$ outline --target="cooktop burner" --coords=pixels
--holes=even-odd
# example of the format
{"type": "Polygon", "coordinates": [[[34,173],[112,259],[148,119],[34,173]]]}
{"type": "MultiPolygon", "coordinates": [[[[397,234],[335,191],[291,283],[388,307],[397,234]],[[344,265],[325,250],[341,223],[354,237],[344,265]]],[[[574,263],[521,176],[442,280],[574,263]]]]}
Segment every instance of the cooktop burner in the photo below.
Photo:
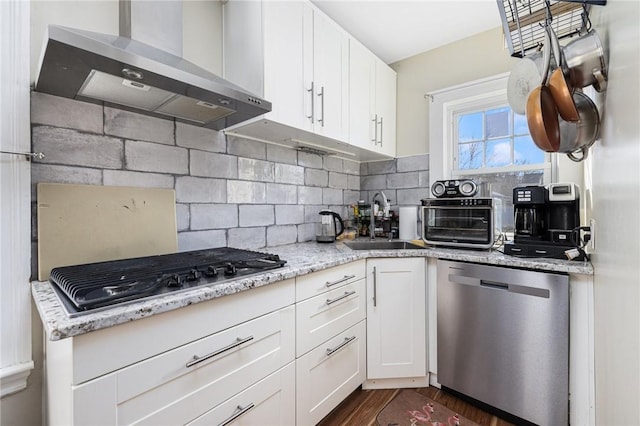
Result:
{"type": "Polygon", "coordinates": [[[51,272],[50,281],[71,316],[105,307],[146,298],[155,297],[171,292],[187,290],[199,286],[222,282],[281,267],[286,263],[276,255],[232,248],[215,248],[211,249],[87,264],[54,268],[51,272]]]}

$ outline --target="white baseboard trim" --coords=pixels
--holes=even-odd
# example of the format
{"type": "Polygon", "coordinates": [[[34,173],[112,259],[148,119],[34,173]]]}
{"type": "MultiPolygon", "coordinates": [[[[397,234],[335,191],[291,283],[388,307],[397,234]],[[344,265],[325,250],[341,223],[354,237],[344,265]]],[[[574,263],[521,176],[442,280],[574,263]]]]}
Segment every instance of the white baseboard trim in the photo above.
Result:
{"type": "Polygon", "coordinates": [[[1,368],[0,371],[0,399],[8,395],[17,392],[26,388],[27,384],[27,379],[34,367],[33,361],[28,362],[1,368]]]}

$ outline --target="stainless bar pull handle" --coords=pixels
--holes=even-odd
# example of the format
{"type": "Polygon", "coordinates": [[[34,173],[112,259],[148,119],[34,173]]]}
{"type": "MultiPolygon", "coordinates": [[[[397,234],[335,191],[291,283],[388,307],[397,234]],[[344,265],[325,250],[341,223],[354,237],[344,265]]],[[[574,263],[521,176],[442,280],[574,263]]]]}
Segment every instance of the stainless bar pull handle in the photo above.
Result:
{"type": "Polygon", "coordinates": [[[306,90],[308,91],[306,92],[310,92],[311,106],[311,115],[307,116],[312,124],[314,123],[314,117],[315,113],[314,109],[315,101],[314,87],[314,83],[312,80],[311,84],[311,88],[306,90]]]}
{"type": "Polygon", "coordinates": [[[356,335],[351,337],[345,337],[344,341],[334,348],[327,348],[326,351],[326,356],[330,356],[356,339],[356,335]]]}
{"type": "Polygon", "coordinates": [[[373,270],[373,306],[376,307],[377,305],[377,279],[376,268],[374,265],[373,270]]]}
{"type": "Polygon", "coordinates": [[[379,120],[380,128],[380,137],[379,141],[381,147],[383,143],[383,117],[380,117],[380,122],[379,120]]]}
{"type": "Polygon", "coordinates": [[[492,288],[502,290],[509,290],[509,285],[504,283],[494,282],[490,281],[480,280],[480,286],[492,288]]]}
{"type": "Polygon", "coordinates": [[[377,145],[378,135],[377,131],[378,127],[378,116],[379,115],[375,114],[374,119],[370,120],[374,123],[374,138],[372,139],[373,143],[377,145]]]}
{"type": "Polygon", "coordinates": [[[229,424],[235,420],[236,419],[243,415],[253,408],[255,407],[254,403],[250,403],[250,404],[244,407],[244,408],[239,405],[237,406],[237,410],[240,410],[236,412],[219,424],[219,426],[225,426],[229,424]]]}
{"type": "Polygon", "coordinates": [[[226,346],[208,354],[204,356],[200,357],[194,354],[193,360],[189,361],[186,365],[187,368],[191,367],[197,364],[228,351],[245,343],[254,339],[253,335],[245,338],[237,338],[236,341],[226,346]]]}
{"type": "Polygon", "coordinates": [[[346,298],[354,294],[356,294],[356,291],[349,291],[351,292],[346,292],[342,295],[334,299],[327,299],[326,301],[326,305],[330,305],[338,301],[346,298]]]}
{"type": "Polygon", "coordinates": [[[326,287],[330,287],[341,283],[353,278],[355,278],[356,275],[345,275],[344,277],[335,281],[331,282],[326,282],[325,285],[326,287]]]}
{"type": "Polygon", "coordinates": [[[321,117],[323,118],[320,118],[316,121],[320,122],[322,127],[324,127],[325,121],[324,101],[324,86],[321,86],[321,90],[319,94],[318,95],[321,99],[321,117]]]}
{"type": "Polygon", "coordinates": [[[515,293],[532,296],[546,298],[550,297],[550,289],[522,285],[510,283],[505,283],[474,278],[461,275],[456,275],[450,274],[448,278],[450,282],[463,285],[476,286],[493,289],[501,291],[507,291],[511,293],[515,293]]]}

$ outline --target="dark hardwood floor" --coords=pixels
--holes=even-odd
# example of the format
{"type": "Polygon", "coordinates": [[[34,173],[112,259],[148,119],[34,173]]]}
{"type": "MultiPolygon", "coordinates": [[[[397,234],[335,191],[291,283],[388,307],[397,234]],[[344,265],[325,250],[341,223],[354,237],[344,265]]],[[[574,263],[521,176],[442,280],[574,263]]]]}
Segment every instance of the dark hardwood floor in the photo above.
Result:
{"type": "MultiPolygon", "coordinates": [[[[400,390],[398,389],[364,390],[358,388],[344,401],[320,422],[317,426],[375,426],[378,413],[387,405],[400,390]]],[[[480,409],[435,387],[414,389],[419,393],[443,405],[462,416],[483,426],[511,426],[512,424],[480,409]]]]}

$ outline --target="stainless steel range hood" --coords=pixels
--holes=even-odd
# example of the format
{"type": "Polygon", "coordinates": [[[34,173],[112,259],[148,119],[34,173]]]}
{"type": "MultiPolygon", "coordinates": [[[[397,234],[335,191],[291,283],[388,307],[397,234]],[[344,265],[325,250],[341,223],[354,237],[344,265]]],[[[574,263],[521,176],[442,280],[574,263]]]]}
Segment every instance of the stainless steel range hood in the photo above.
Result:
{"type": "MultiPolygon", "coordinates": [[[[125,12],[131,9],[131,1],[122,1],[120,9],[120,36],[109,35],[54,25],[49,26],[44,50],[41,57],[35,90],[58,96],[109,105],[149,115],[178,120],[191,124],[219,130],[271,111],[270,103],[180,57],[181,47],[178,55],[127,36],[131,34],[131,15],[125,12]]],[[[178,24],[164,26],[160,31],[178,32],[180,47],[182,42],[182,12],[178,24]]],[[[158,2],[138,2],[144,7],[156,7],[158,2]]],[[[142,22],[153,20],[153,15],[142,13],[142,22]]]]}

